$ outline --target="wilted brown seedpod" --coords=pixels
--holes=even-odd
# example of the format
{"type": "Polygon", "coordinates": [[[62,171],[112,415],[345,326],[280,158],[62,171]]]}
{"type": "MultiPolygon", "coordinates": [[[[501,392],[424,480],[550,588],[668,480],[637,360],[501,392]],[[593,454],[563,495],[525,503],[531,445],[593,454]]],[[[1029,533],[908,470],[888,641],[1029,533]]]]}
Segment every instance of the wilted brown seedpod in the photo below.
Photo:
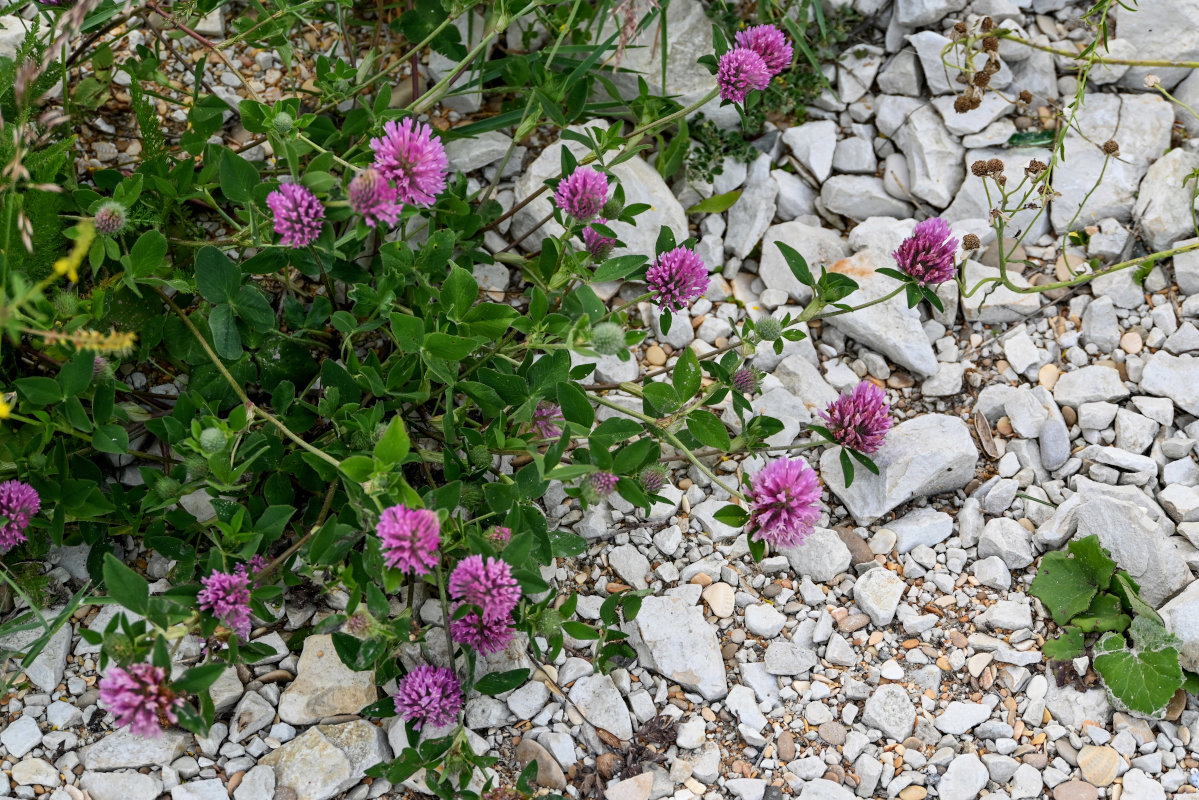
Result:
{"type": "Polygon", "coordinates": [[[981,240],[976,234],[968,233],[963,236],[961,245],[963,251],[972,251],[981,248],[981,240]]]}
{"type": "Polygon", "coordinates": [[[1119,153],[1119,145],[1114,139],[1110,139],[1102,145],[1102,149],[1105,154],[1111,156],[1117,156],[1119,153]]]}

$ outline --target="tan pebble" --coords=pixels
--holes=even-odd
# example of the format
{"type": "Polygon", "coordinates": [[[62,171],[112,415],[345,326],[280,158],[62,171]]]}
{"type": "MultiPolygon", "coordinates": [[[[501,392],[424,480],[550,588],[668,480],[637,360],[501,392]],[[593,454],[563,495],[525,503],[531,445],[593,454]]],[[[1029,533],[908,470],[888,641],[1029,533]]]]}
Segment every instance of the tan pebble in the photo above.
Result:
{"type": "Polygon", "coordinates": [[[999,359],[996,363],[995,367],[997,372],[1001,374],[1005,372],[1010,368],[1010,363],[1003,359],[999,359]]]}
{"type": "Polygon", "coordinates": [[[720,348],[726,347],[729,343],[727,337],[721,336],[722,337],[717,337],[713,343],[715,347],[720,348]]]}
{"type": "Polygon", "coordinates": [[[1080,256],[1072,254],[1065,254],[1058,258],[1055,267],[1055,274],[1059,282],[1069,280],[1078,273],[1085,270],[1085,260],[1080,256]]]}
{"type": "Polygon", "coordinates": [[[1021,518],[1017,520],[1020,525],[1024,527],[1031,532],[1035,531],[1035,526],[1033,522],[1027,518],[1021,518]]]}
{"type": "Polygon", "coordinates": [[[1095,786],[1102,787],[1110,785],[1115,779],[1120,762],[1120,757],[1115,749],[1107,746],[1099,746],[1089,745],[1082,748],[1077,757],[1078,765],[1085,780],[1095,786]]]}
{"type": "Polygon", "coordinates": [[[1005,416],[1000,419],[996,424],[996,429],[1002,436],[1011,436],[1013,432],[1013,429],[1009,418],[1005,416]]]}
{"type": "Polygon", "coordinates": [[[914,384],[914,380],[908,375],[902,372],[893,372],[886,382],[888,387],[894,389],[911,388],[914,384]]]}
{"type": "Polygon", "coordinates": [[[1038,372],[1038,381],[1041,386],[1048,390],[1052,390],[1059,378],[1061,373],[1060,369],[1054,364],[1044,364],[1038,372]]]}
{"type": "Polygon", "coordinates": [[[1072,408],[1068,406],[1062,406],[1061,411],[1064,420],[1068,426],[1073,426],[1077,420],[1077,412],[1072,408]]]}
{"type": "Polygon", "coordinates": [[[701,715],[706,721],[711,722],[715,721],[716,717],[715,713],[709,707],[705,706],[701,709],[701,715]]]}
{"type": "Polygon", "coordinates": [[[902,800],[924,800],[927,796],[927,790],[922,786],[911,785],[900,791],[898,797],[902,800]]]}
{"type": "Polygon", "coordinates": [[[684,492],[690,489],[693,484],[692,480],[689,478],[682,478],[678,483],[678,488],[684,492]]]}
{"type": "Polygon", "coordinates": [[[662,366],[666,364],[667,357],[661,347],[655,344],[648,347],[646,351],[646,360],[648,364],[655,366],[662,366]]]}
{"type": "Polygon", "coordinates": [[[1128,331],[1121,337],[1120,344],[1121,348],[1128,354],[1137,354],[1142,350],[1143,342],[1141,335],[1135,331],[1128,331]]]}
{"type": "Polygon", "coordinates": [[[229,779],[227,786],[227,790],[231,794],[239,787],[245,775],[245,771],[243,770],[234,773],[229,779]]]}
{"type": "Polygon", "coordinates": [[[712,583],[712,578],[704,573],[698,573],[692,578],[691,583],[706,587],[712,583]]]}

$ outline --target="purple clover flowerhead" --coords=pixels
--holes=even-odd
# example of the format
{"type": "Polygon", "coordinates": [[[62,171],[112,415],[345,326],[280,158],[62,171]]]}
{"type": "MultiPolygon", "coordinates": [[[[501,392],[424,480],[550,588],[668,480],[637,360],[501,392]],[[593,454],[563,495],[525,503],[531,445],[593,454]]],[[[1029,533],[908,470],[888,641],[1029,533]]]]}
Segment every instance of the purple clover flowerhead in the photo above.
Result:
{"type": "MultiPolygon", "coordinates": [[[[450,624],[450,633],[453,640],[470,646],[480,653],[486,655],[504,650],[515,635],[510,616],[488,622],[472,611],[461,618],[452,620],[450,624]]],[[[463,604],[457,603],[455,609],[463,604]]]]}
{"type": "Polygon", "coordinates": [[[210,612],[229,628],[243,641],[248,641],[251,629],[250,606],[250,578],[245,574],[244,569],[240,572],[226,573],[215,571],[201,580],[203,587],[197,598],[199,607],[203,610],[210,612]]]}
{"type": "Polygon", "coordinates": [[[678,247],[660,255],[657,260],[647,271],[647,281],[650,287],[655,293],[655,301],[659,306],[672,311],[680,311],[707,291],[709,284],[708,270],[704,263],[694,251],[685,247],[678,247]]]}
{"type": "Polygon", "coordinates": [[[510,528],[505,526],[495,526],[489,534],[489,539],[494,543],[501,544],[506,544],[511,540],[512,532],[510,528]]]}
{"type": "Polygon", "coordinates": [[[460,683],[451,669],[423,665],[413,669],[399,681],[394,699],[397,714],[419,731],[426,724],[436,728],[443,727],[454,723],[463,705],[464,699],[460,683]]]}
{"type": "Polygon", "coordinates": [[[768,86],[772,73],[761,55],[749,48],[738,46],[725,53],[719,60],[717,78],[721,98],[736,103],[742,103],[750,90],[763,90],[768,86]]]}
{"type": "Polygon", "coordinates": [[[546,439],[557,439],[562,433],[562,429],[557,423],[564,420],[560,405],[541,400],[533,414],[532,427],[539,438],[546,439]]]}
{"type": "Polygon", "coordinates": [[[451,596],[456,600],[476,606],[481,610],[483,622],[491,623],[508,618],[521,597],[521,591],[508,563],[502,559],[472,555],[460,560],[451,574],[448,585],[451,596]]]}
{"type": "Polygon", "coordinates": [[[615,489],[619,480],[618,476],[606,471],[602,471],[591,474],[588,480],[588,484],[598,497],[605,497],[611,494],[615,489]]]}
{"type": "Polygon", "coordinates": [[[663,488],[667,482],[667,472],[664,466],[660,464],[652,464],[643,469],[639,477],[642,486],[647,492],[654,493],[663,488]]]}
{"type": "MultiPolygon", "coordinates": [[[[608,256],[617,244],[617,240],[599,233],[589,225],[582,229],[582,236],[585,249],[596,262],[604,261],[608,256]]],[[[608,219],[601,217],[594,221],[605,226],[608,219]]]]}
{"type": "Polygon", "coordinates": [[[750,394],[758,390],[760,383],[760,377],[755,369],[748,367],[742,367],[734,372],[731,378],[731,382],[733,387],[744,394],[750,394]]]}
{"type": "Polygon", "coordinates": [[[402,205],[397,202],[398,191],[380,172],[372,167],[368,167],[360,172],[350,183],[348,189],[349,202],[354,211],[363,216],[368,227],[375,227],[380,221],[389,225],[395,225],[402,211],[402,205]]]}
{"type": "Polygon", "coordinates": [[[5,553],[28,540],[25,532],[33,515],[39,511],[41,503],[39,493],[30,485],[16,479],[0,483],[0,554],[5,553]]]}
{"type": "Polygon", "coordinates": [[[402,504],[386,508],[380,516],[376,531],[382,542],[384,561],[387,566],[418,574],[427,574],[438,564],[440,537],[440,523],[436,513],[427,509],[410,509],[402,504]]]}
{"type": "Polygon", "coordinates": [[[371,138],[371,146],[375,154],[374,168],[386,179],[394,181],[400,202],[423,207],[430,206],[445,188],[448,171],[448,159],[440,139],[432,136],[432,130],[429,125],[406,118],[400,122],[390,121],[385,124],[382,137],[371,138]]]}
{"type": "Polygon", "coordinates": [[[308,188],[296,183],[281,183],[277,189],[269,194],[266,201],[274,216],[274,231],[281,236],[281,244],[293,248],[302,248],[314,243],[320,234],[325,210],[319,199],[308,188]]]}
{"type": "Polygon", "coordinates": [[[607,201],[608,181],[604,174],[590,167],[577,167],[571,174],[560,182],[554,196],[556,205],[565,213],[582,222],[589,222],[597,218],[607,201]]]}
{"type": "Polygon", "coordinates": [[[96,232],[105,235],[113,235],[123,230],[127,222],[127,211],[124,205],[114,200],[110,200],[103,203],[96,212],[93,221],[96,232]]]}
{"type": "Polygon", "coordinates": [[[921,285],[940,284],[954,279],[956,272],[955,254],[958,248],[958,240],[952,236],[948,223],[940,218],[929,218],[917,224],[912,235],[903,241],[893,255],[902,271],[911,276],[921,285]]]}
{"type": "Polygon", "coordinates": [[[770,463],[751,478],[751,485],[747,495],[750,505],[749,525],[755,529],[753,539],[768,542],[780,548],[799,546],[812,531],[820,516],[820,489],[815,472],[800,458],[780,458],[770,463]]]}
{"type": "Polygon", "coordinates": [[[883,444],[887,433],[894,422],[889,415],[890,406],[882,389],[868,381],[862,381],[850,392],[842,395],[828,406],[820,415],[826,422],[830,433],[839,444],[865,454],[875,453],[883,444]]]}
{"type": "Polygon", "coordinates": [[[784,33],[774,25],[765,24],[750,27],[735,34],[735,44],[739,47],[751,50],[761,57],[772,78],[790,66],[793,54],[793,49],[784,33]]]}
{"type": "Polygon", "coordinates": [[[157,738],[161,735],[160,716],[172,724],[178,722],[174,709],[182,703],[182,699],[175,696],[166,680],[165,669],[146,663],[137,663],[125,668],[111,666],[99,683],[99,700],[114,716],[118,726],[128,725],[134,734],[148,738],[157,738]]]}

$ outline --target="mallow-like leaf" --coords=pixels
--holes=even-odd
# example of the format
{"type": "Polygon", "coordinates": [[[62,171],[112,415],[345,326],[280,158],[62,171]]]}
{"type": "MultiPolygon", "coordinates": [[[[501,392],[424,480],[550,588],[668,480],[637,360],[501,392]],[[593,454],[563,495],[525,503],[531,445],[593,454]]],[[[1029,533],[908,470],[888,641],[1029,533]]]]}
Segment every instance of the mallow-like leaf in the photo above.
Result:
{"type": "Polygon", "coordinates": [[[1109,694],[1118,706],[1130,711],[1153,716],[1160,716],[1175,693],[1184,683],[1183,672],[1179,663],[1177,647],[1180,641],[1163,626],[1145,617],[1137,616],[1129,627],[1133,645],[1129,647],[1123,635],[1116,633],[1106,633],[1095,646],[1094,667],[1103,678],[1109,694]]]}

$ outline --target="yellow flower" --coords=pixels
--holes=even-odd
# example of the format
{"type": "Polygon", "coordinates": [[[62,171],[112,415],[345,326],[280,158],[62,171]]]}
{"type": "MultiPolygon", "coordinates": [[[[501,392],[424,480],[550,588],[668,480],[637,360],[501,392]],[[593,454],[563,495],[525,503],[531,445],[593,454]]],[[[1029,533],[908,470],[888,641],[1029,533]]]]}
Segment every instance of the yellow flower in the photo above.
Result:
{"type": "Polygon", "coordinates": [[[87,254],[94,238],[94,228],[90,221],[83,221],[77,227],[77,236],[70,254],[57,260],[53,266],[54,274],[61,276],[66,275],[73,282],[78,282],[78,268],[87,254]]]}
{"type": "Polygon", "coordinates": [[[60,276],[67,275],[71,282],[78,282],[78,277],[77,264],[73,263],[69,258],[64,257],[59,259],[53,264],[54,273],[60,276]]]}
{"type": "Polygon", "coordinates": [[[8,419],[11,414],[11,405],[1,397],[0,399],[0,419],[8,419]]]}

